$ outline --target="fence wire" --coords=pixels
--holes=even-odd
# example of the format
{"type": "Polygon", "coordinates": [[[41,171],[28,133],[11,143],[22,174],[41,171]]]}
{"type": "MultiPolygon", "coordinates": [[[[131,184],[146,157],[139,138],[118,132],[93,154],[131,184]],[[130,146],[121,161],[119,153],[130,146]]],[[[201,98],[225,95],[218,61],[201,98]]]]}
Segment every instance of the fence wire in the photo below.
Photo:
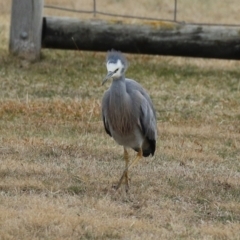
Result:
{"type": "Polygon", "coordinates": [[[145,17],[129,15],[121,14],[116,14],[100,11],[97,10],[97,3],[96,5],[97,0],[93,0],[93,6],[92,10],[77,10],[69,8],[52,5],[44,5],[44,8],[49,9],[53,9],[57,10],[64,11],[79,13],[88,14],[92,14],[93,17],[96,17],[98,15],[113,17],[125,18],[130,19],[146,20],[155,21],[162,21],[178,23],[186,23],[194,25],[200,25],[219,26],[240,26],[240,24],[228,24],[208,23],[200,23],[186,22],[178,21],[177,18],[177,14],[178,0],[174,0],[174,5],[173,18],[171,19],[161,18],[157,18],[145,17]]]}

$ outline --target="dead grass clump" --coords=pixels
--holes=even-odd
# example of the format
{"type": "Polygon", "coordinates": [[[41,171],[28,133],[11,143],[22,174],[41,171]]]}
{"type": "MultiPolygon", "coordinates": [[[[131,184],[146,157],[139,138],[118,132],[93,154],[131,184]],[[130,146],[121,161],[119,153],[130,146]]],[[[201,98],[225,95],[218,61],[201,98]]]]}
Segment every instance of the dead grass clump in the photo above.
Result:
{"type": "Polygon", "coordinates": [[[229,223],[225,225],[223,224],[219,224],[215,226],[212,225],[208,223],[203,223],[202,229],[203,233],[202,235],[207,234],[210,238],[217,239],[237,239],[240,233],[240,229],[239,224],[233,224],[229,223]]]}
{"type": "Polygon", "coordinates": [[[26,118],[42,118],[42,121],[50,121],[50,119],[56,119],[59,121],[86,121],[99,120],[100,112],[100,102],[96,100],[92,99],[80,100],[80,101],[68,99],[64,100],[58,99],[54,99],[51,101],[29,101],[25,102],[15,101],[11,100],[2,102],[0,109],[0,115],[2,118],[11,119],[23,117],[26,118]]]}

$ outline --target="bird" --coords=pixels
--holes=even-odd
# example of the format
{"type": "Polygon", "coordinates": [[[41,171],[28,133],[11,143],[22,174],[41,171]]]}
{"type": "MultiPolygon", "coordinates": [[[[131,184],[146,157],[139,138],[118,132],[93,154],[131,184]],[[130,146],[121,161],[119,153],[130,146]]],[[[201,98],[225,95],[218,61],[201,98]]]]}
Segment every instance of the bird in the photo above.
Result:
{"type": "Polygon", "coordinates": [[[147,157],[150,155],[154,155],[156,147],[157,132],[156,113],[151,98],[145,89],[135,80],[126,78],[125,74],[128,67],[128,62],[122,52],[113,49],[107,52],[106,62],[107,74],[102,83],[103,86],[110,78],[112,82],[108,90],[105,91],[102,100],[102,117],[103,123],[106,133],[116,141],[119,145],[123,146],[125,164],[125,168],[120,179],[115,187],[117,191],[125,178],[125,189],[127,193],[129,189],[129,181],[128,172],[130,168],[138,163],[139,160],[143,157],[147,157]],[[130,164],[128,152],[129,148],[137,152],[137,154],[133,161],[130,164]]]}

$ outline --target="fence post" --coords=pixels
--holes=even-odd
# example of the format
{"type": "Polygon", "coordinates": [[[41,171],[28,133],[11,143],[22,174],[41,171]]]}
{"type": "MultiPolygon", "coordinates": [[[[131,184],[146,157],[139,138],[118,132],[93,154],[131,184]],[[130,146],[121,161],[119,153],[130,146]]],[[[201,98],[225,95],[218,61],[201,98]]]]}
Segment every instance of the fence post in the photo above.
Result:
{"type": "Polygon", "coordinates": [[[31,61],[38,60],[40,57],[41,46],[42,32],[42,14],[43,10],[44,0],[12,0],[11,26],[10,29],[10,37],[9,48],[10,52],[24,59],[31,61]]]}

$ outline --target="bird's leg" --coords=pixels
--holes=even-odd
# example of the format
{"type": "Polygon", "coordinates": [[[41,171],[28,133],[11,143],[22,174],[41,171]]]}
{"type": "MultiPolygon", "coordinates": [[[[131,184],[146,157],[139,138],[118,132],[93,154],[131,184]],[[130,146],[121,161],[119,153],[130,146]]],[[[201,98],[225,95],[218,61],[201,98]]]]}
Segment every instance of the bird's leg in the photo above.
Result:
{"type": "Polygon", "coordinates": [[[120,179],[116,188],[116,190],[120,187],[124,177],[125,177],[128,172],[129,169],[133,166],[138,163],[138,162],[142,157],[143,155],[141,147],[140,150],[138,152],[136,157],[131,164],[126,167],[120,179]]]}
{"type": "Polygon", "coordinates": [[[129,160],[128,153],[125,147],[124,148],[124,154],[125,166],[125,170],[122,175],[116,187],[116,190],[118,190],[122,183],[124,176],[125,178],[125,184],[126,192],[128,191],[129,187],[128,169],[129,160]]]}
{"type": "Polygon", "coordinates": [[[125,147],[124,150],[124,155],[125,165],[125,169],[127,169],[127,171],[125,173],[125,187],[127,193],[129,189],[129,183],[128,170],[129,158],[128,153],[125,147]]]}
{"type": "Polygon", "coordinates": [[[127,169],[129,170],[131,168],[138,163],[138,161],[142,158],[143,154],[142,149],[141,147],[138,152],[136,157],[128,167],[127,169]]]}

